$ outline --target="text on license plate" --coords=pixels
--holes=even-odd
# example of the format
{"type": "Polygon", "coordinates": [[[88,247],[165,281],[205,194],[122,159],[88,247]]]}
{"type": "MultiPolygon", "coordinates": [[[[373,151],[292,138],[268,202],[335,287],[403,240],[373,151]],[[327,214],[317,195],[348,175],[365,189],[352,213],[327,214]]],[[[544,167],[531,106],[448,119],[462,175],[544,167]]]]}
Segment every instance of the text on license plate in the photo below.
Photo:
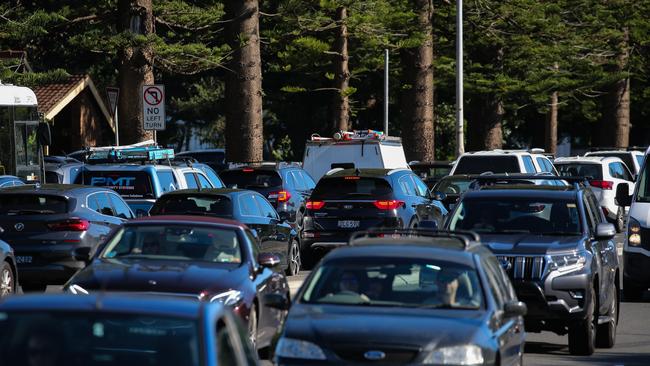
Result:
{"type": "Polygon", "coordinates": [[[25,264],[32,263],[33,256],[15,256],[17,264],[25,264]]]}
{"type": "Polygon", "coordinates": [[[349,229],[358,228],[360,225],[360,221],[356,220],[339,220],[338,223],[338,227],[340,228],[344,228],[349,229]]]}

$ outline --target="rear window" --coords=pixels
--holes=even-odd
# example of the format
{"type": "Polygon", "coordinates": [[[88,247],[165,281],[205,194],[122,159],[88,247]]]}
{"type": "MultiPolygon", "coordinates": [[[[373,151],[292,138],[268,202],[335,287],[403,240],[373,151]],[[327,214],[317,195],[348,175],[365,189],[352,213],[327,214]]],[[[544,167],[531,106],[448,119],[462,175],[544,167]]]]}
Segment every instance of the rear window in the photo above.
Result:
{"type": "Polygon", "coordinates": [[[497,156],[493,155],[491,156],[465,156],[459,159],[454,174],[480,174],[488,171],[496,174],[505,173],[516,173],[521,172],[518,161],[516,156],[497,156]]]}
{"type": "Polygon", "coordinates": [[[257,188],[282,187],[282,180],[280,176],[277,172],[269,170],[241,169],[243,170],[230,170],[221,172],[220,176],[222,180],[227,187],[244,189],[257,188]]]}
{"type": "Polygon", "coordinates": [[[603,178],[602,169],[601,164],[584,164],[576,163],[574,164],[557,164],[556,167],[560,176],[570,177],[581,176],[587,177],[591,177],[599,180],[603,178]]]}
{"type": "Polygon", "coordinates": [[[607,157],[616,157],[621,159],[626,165],[631,172],[635,171],[634,159],[631,154],[625,152],[619,153],[614,152],[610,153],[592,153],[588,155],[590,156],[607,157]]]}
{"type": "Polygon", "coordinates": [[[68,202],[66,198],[58,196],[31,194],[12,194],[8,195],[0,195],[0,215],[13,215],[36,214],[57,214],[66,213],[68,210],[68,202]]]}
{"type": "Polygon", "coordinates": [[[341,177],[321,179],[317,184],[311,196],[312,199],[349,199],[353,198],[364,199],[383,199],[390,198],[393,191],[389,183],[383,179],[379,178],[370,178],[364,177],[352,176],[350,177],[341,177]]]}
{"type": "Polygon", "coordinates": [[[124,198],[153,198],[154,195],[152,187],[151,178],[147,172],[139,171],[85,171],[76,178],[75,183],[109,188],[114,190],[124,198]]]}
{"type": "Polygon", "coordinates": [[[175,214],[185,215],[190,214],[197,214],[224,217],[232,217],[232,213],[233,209],[231,200],[227,196],[185,195],[168,195],[158,199],[150,211],[150,215],[175,214]]]}

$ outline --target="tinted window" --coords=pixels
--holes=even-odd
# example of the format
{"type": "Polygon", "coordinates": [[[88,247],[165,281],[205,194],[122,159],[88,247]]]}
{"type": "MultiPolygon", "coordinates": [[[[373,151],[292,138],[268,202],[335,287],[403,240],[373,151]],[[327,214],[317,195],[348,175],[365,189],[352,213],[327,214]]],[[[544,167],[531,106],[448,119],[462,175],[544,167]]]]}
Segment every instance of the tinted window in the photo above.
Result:
{"type": "Polygon", "coordinates": [[[578,210],[575,202],[565,199],[527,198],[511,197],[485,197],[464,199],[455,211],[450,223],[450,230],[470,230],[482,233],[500,233],[504,234],[511,233],[554,234],[579,235],[581,231],[578,210]]]}
{"type": "Polygon", "coordinates": [[[151,181],[151,178],[147,172],[141,171],[86,171],[76,177],[75,183],[109,188],[114,190],[122,196],[126,198],[154,198],[151,181]]]}
{"type": "Polygon", "coordinates": [[[530,156],[522,156],[522,160],[524,164],[525,170],[528,173],[535,173],[536,171],[536,169],[530,156]]]}
{"type": "Polygon", "coordinates": [[[256,201],[259,207],[262,216],[270,218],[278,218],[278,216],[275,210],[269,203],[265,198],[260,195],[254,195],[256,201]]]}
{"type": "Polygon", "coordinates": [[[200,168],[207,176],[211,182],[215,189],[216,188],[224,188],[223,182],[221,180],[214,170],[208,166],[201,166],[200,168]]]}
{"type": "Polygon", "coordinates": [[[50,214],[63,213],[67,212],[68,206],[67,199],[63,197],[33,194],[7,194],[5,195],[0,195],[0,214],[21,214],[50,214]]]}
{"type": "Polygon", "coordinates": [[[175,214],[181,215],[190,214],[207,214],[214,216],[232,218],[232,205],[231,201],[227,196],[209,195],[174,195],[165,195],[158,199],[150,211],[150,215],[175,214]]]}
{"type": "Polygon", "coordinates": [[[401,189],[404,194],[410,196],[414,196],[416,193],[416,188],[413,182],[410,178],[409,176],[403,176],[398,180],[401,189]]]}
{"type": "Polygon", "coordinates": [[[167,224],[160,225],[125,226],[112,237],[100,257],[105,258],[146,258],[179,261],[198,261],[239,264],[242,260],[242,252],[236,230],[197,226],[189,224],[167,224]]]}
{"type": "Polygon", "coordinates": [[[198,185],[194,176],[194,173],[186,173],[184,174],[188,190],[189,189],[194,189],[198,188],[198,185]]]}
{"type": "Polygon", "coordinates": [[[307,189],[315,189],[313,188],[317,185],[316,184],[309,174],[304,171],[300,171],[299,173],[303,178],[307,187],[307,189]]]}
{"type": "Polygon", "coordinates": [[[556,163],[556,168],[560,176],[571,177],[575,176],[590,177],[597,180],[603,180],[602,165],[594,163],[556,163]]]}
{"type": "Polygon", "coordinates": [[[229,170],[221,172],[220,176],[227,187],[236,187],[241,189],[258,188],[282,187],[282,180],[278,173],[274,171],[268,170],[243,169],[241,170],[229,170]]]}
{"type": "Polygon", "coordinates": [[[429,193],[427,185],[420,179],[416,176],[414,175],[410,177],[413,179],[413,180],[415,184],[416,190],[417,195],[421,197],[428,197],[429,193]]]}
{"type": "Polygon", "coordinates": [[[254,196],[250,194],[239,195],[238,200],[241,214],[248,216],[261,216],[261,213],[257,204],[255,201],[254,196]]]}
{"type": "Polygon", "coordinates": [[[585,210],[588,228],[591,233],[595,232],[595,228],[597,223],[597,219],[593,209],[591,206],[590,202],[586,199],[586,195],[583,198],[583,203],[585,210]]]}
{"type": "Polygon", "coordinates": [[[208,179],[204,176],[201,174],[197,174],[201,188],[212,188],[212,186],[208,179]]]}
{"type": "Polygon", "coordinates": [[[468,155],[460,158],[455,169],[454,174],[480,174],[487,171],[497,174],[502,173],[516,173],[521,172],[518,161],[516,156],[499,156],[495,155],[491,156],[478,156],[468,155]]]}
{"type": "MultiPolygon", "coordinates": [[[[643,164],[644,158],[644,155],[635,155],[635,157],[640,168],[643,164]]],[[[631,167],[630,167],[628,168],[633,168],[631,167]]]]}
{"type": "Polygon", "coordinates": [[[97,202],[98,208],[100,209],[96,211],[102,214],[111,216],[115,216],[115,212],[109,198],[107,194],[103,192],[101,192],[93,195],[94,198],[97,202]]]}
{"type": "Polygon", "coordinates": [[[177,189],[178,186],[175,178],[173,172],[169,171],[157,171],[158,178],[162,192],[169,192],[177,189]]]}
{"type": "Polygon", "coordinates": [[[235,344],[232,333],[224,320],[223,319],[218,322],[216,337],[216,342],[217,340],[216,348],[218,356],[218,365],[236,365],[238,361],[235,344]]]}
{"type": "Polygon", "coordinates": [[[448,194],[459,194],[464,192],[468,190],[469,186],[473,180],[455,179],[448,178],[444,178],[438,182],[434,188],[434,190],[448,194]]]}
{"type": "Polygon", "coordinates": [[[624,164],[619,162],[614,162],[616,163],[610,163],[609,165],[609,169],[610,175],[614,178],[630,181],[632,180],[631,176],[624,164]]]}
{"type": "Polygon", "coordinates": [[[623,152],[617,153],[618,152],[604,153],[599,152],[595,153],[590,153],[589,156],[613,157],[618,157],[623,161],[630,171],[634,171],[634,167],[635,167],[633,158],[631,154],[627,152],[623,152]]]}
{"type": "Polygon", "coordinates": [[[303,179],[302,175],[300,175],[298,171],[291,171],[290,173],[294,180],[295,184],[295,189],[300,190],[307,190],[307,186],[303,179]]]}
{"type": "Polygon", "coordinates": [[[114,209],[115,209],[116,216],[124,219],[128,219],[133,218],[133,216],[127,204],[117,195],[113,194],[109,194],[110,199],[114,209]]]}
{"type": "Polygon", "coordinates": [[[547,159],[541,157],[537,157],[536,160],[542,172],[552,172],[552,170],[548,164],[547,159]]]}
{"type": "Polygon", "coordinates": [[[379,199],[390,198],[392,193],[392,189],[388,182],[380,178],[371,178],[354,176],[348,177],[324,178],[318,182],[311,196],[312,199],[379,199]]]}

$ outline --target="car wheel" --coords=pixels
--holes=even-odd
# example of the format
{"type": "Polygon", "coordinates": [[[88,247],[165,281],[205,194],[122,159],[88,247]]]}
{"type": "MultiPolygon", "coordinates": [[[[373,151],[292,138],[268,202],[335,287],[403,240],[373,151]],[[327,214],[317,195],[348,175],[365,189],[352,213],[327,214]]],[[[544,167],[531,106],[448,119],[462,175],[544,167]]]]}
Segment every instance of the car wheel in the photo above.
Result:
{"type": "Polygon", "coordinates": [[[288,264],[286,272],[288,276],[293,276],[298,274],[301,268],[301,256],[299,244],[294,238],[291,243],[289,250],[288,257],[288,264]]]}
{"type": "Polygon", "coordinates": [[[410,224],[409,227],[409,228],[413,229],[417,229],[419,226],[419,222],[417,218],[413,218],[415,219],[412,219],[410,224]]]}
{"type": "Polygon", "coordinates": [[[9,263],[4,262],[0,271],[0,298],[2,298],[15,293],[15,278],[13,270],[9,263]]]}
{"type": "Polygon", "coordinates": [[[615,221],[615,225],[617,233],[621,233],[624,229],[625,224],[624,219],[624,209],[623,207],[619,207],[617,211],[616,219],[615,221]]]}
{"type": "Polygon", "coordinates": [[[570,326],[569,329],[568,340],[570,353],[574,355],[590,355],[594,353],[595,345],[597,318],[595,315],[598,309],[596,295],[593,287],[589,289],[591,296],[589,297],[591,300],[588,305],[586,318],[570,326]]]}
{"type": "Polygon", "coordinates": [[[256,343],[257,341],[257,320],[256,308],[254,304],[253,304],[250,311],[249,315],[248,324],[248,331],[249,339],[253,347],[256,349],[257,345],[256,343]]]}
{"type": "Polygon", "coordinates": [[[596,339],[596,346],[600,348],[611,348],[615,345],[617,325],[619,302],[619,297],[618,290],[613,283],[611,291],[616,295],[609,310],[607,315],[610,319],[609,321],[603,324],[599,324],[597,328],[596,339]]]}
{"type": "Polygon", "coordinates": [[[23,292],[45,292],[47,285],[41,284],[24,284],[26,285],[21,285],[23,292]]]}
{"type": "Polygon", "coordinates": [[[628,281],[624,280],[623,287],[623,291],[626,302],[627,301],[637,302],[642,300],[646,288],[641,287],[628,281]]]}

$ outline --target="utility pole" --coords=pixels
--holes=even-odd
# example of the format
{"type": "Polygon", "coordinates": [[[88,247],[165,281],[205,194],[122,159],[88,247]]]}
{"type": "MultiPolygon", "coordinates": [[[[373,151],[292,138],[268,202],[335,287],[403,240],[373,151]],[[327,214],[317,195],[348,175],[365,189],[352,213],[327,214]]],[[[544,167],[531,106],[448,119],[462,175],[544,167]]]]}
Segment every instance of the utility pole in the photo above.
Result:
{"type": "Polygon", "coordinates": [[[389,116],[388,118],[389,108],[389,50],[385,48],[384,71],[384,79],[385,77],[384,84],[384,135],[388,137],[388,122],[389,116]]]}
{"type": "Polygon", "coordinates": [[[462,0],[457,0],[457,16],[456,20],[457,28],[456,57],[456,140],[457,144],[456,155],[459,156],[465,152],[464,139],[464,117],[463,104],[464,100],[463,71],[463,5],[462,0]]]}

